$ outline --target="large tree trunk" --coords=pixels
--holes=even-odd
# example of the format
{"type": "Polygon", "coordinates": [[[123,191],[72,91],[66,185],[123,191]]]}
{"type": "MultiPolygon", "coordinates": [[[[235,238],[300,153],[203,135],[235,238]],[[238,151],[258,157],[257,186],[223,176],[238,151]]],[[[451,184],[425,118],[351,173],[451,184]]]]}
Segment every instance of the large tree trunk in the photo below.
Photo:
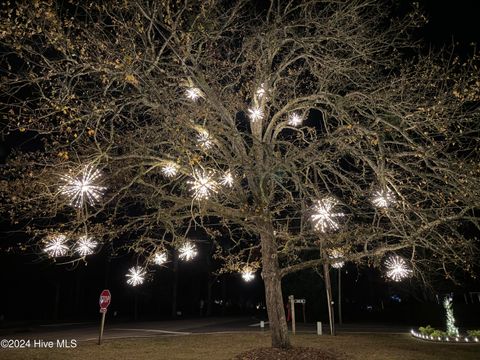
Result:
{"type": "Polygon", "coordinates": [[[178,254],[174,250],[173,257],[173,277],[172,281],[171,308],[171,317],[176,319],[177,315],[177,298],[178,276],[178,254]]]}
{"type": "Polygon", "coordinates": [[[272,347],[279,348],[287,348],[291,346],[290,343],[287,324],[284,311],[280,272],[276,248],[272,231],[270,234],[269,232],[261,234],[262,258],[262,275],[264,283],[269,325],[271,332],[272,347]]]}

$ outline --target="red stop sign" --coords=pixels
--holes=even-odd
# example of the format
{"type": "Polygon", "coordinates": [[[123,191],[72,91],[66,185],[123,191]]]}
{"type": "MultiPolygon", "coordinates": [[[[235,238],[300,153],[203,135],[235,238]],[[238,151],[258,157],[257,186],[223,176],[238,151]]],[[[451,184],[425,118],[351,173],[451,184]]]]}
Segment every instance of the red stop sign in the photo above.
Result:
{"type": "Polygon", "coordinates": [[[101,312],[102,310],[106,311],[107,307],[110,305],[111,299],[111,294],[109,290],[107,289],[106,289],[101,292],[99,302],[101,312]]]}

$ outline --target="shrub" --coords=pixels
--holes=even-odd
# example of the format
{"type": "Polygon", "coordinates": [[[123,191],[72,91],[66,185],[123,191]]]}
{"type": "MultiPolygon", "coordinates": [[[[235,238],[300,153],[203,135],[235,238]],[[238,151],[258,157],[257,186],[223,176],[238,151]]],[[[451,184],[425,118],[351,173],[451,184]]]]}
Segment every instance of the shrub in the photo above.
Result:
{"type": "Polygon", "coordinates": [[[435,330],[434,328],[429,325],[425,326],[427,327],[419,327],[419,330],[422,335],[431,335],[435,330]]]}
{"type": "Polygon", "coordinates": [[[469,336],[476,337],[480,337],[480,330],[468,330],[467,333],[469,336]]]}

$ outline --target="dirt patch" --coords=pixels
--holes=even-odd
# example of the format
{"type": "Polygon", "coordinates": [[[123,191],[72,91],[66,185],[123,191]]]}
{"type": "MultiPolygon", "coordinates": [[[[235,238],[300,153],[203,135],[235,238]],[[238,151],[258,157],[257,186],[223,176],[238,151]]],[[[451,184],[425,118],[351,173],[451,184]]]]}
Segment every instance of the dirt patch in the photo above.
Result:
{"type": "Polygon", "coordinates": [[[279,349],[266,347],[264,348],[257,348],[237,355],[234,359],[237,360],[309,360],[339,360],[346,358],[334,353],[316,348],[306,347],[295,347],[288,349],[279,349]]]}

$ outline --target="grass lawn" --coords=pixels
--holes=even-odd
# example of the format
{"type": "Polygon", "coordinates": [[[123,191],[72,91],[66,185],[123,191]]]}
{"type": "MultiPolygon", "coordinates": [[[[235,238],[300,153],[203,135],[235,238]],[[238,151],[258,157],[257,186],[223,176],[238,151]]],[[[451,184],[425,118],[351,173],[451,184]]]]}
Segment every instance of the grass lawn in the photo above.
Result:
{"type": "MultiPolygon", "coordinates": [[[[100,347],[93,342],[79,342],[75,349],[36,349],[0,350],[0,359],[59,359],[82,359],[86,360],[109,359],[119,360],[124,359],[137,359],[141,360],[164,359],[172,360],[183,359],[205,359],[210,360],[231,359],[239,353],[258,347],[265,347],[270,345],[269,333],[248,333],[175,336],[162,336],[146,338],[106,340],[100,347]]],[[[409,335],[371,334],[339,335],[335,337],[301,334],[292,337],[293,346],[318,347],[335,351],[343,355],[344,359],[375,360],[419,360],[453,360],[457,359],[466,360],[480,359],[480,345],[468,344],[436,344],[414,339],[409,335]]]]}

